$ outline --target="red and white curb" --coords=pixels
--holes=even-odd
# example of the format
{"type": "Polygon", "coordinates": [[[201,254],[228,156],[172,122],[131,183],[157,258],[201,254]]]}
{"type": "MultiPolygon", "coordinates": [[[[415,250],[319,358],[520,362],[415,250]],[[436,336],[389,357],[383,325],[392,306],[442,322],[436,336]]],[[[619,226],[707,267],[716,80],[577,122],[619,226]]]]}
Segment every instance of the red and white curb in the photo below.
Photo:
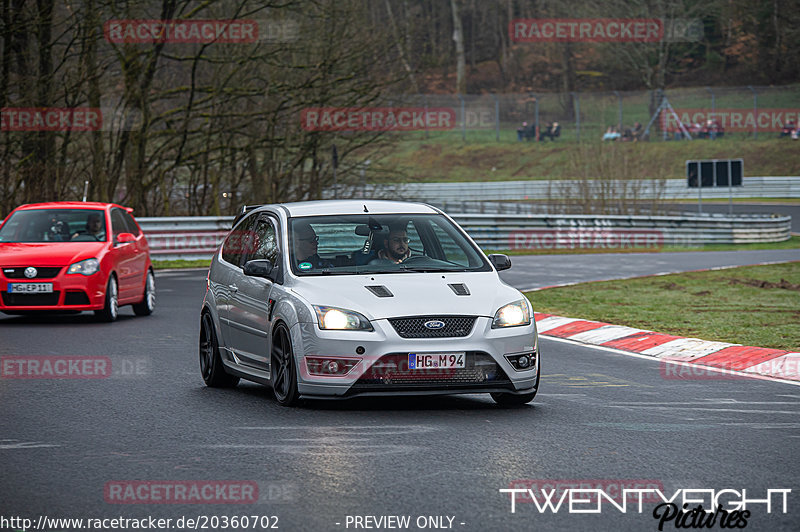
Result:
{"type": "MultiPolygon", "coordinates": [[[[605,323],[540,313],[534,313],[539,334],[546,337],[554,337],[656,358],[668,363],[672,362],[688,364],[697,369],[708,368],[717,372],[735,372],[800,382],[800,352],[794,352],[682,337],[605,323]]],[[[703,379],[703,372],[691,372],[703,379]]]]}

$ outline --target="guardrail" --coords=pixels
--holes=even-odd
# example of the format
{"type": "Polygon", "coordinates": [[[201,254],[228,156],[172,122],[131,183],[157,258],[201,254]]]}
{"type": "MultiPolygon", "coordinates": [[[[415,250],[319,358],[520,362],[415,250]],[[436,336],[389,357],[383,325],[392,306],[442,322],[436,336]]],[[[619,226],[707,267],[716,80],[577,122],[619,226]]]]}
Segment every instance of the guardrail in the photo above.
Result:
{"type": "MultiPolygon", "coordinates": [[[[610,251],[638,248],[656,250],[664,246],[698,246],[711,243],[730,244],[785,241],[790,238],[791,216],[727,215],[712,214],[669,216],[477,214],[451,214],[454,218],[483,249],[546,249],[563,250],[589,248],[602,249],[610,251]]],[[[234,217],[163,217],[159,218],[138,218],[139,223],[148,238],[153,260],[184,259],[209,259],[226,236],[234,217]]]]}
{"type": "MultiPolygon", "coordinates": [[[[432,202],[501,200],[543,200],[576,197],[589,197],[600,194],[607,196],[646,200],[656,199],[671,200],[698,198],[698,188],[688,188],[685,178],[661,180],[540,180],[434,183],[412,183],[377,185],[372,184],[348,187],[340,186],[334,194],[333,188],[323,191],[323,199],[355,197],[401,199],[432,202]]],[[[744,177],[741,186],[728,188],[724,187],[703,188],[701,192],[703,198],[765,198],[800,198],[800,176],[781,176],[777,177],[744,177]]]]}

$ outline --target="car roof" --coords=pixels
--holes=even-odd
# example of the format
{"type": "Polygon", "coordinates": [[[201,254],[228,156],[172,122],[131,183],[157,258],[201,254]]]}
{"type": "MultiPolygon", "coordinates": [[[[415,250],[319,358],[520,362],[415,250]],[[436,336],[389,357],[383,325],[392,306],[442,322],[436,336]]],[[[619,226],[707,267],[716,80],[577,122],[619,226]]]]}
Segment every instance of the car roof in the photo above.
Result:
{"type": "Polygon", "coordinates": [[[27,204],[17,207],[17,210],[28,210],[48,208],[70,208],[93,209],[105,209],[111,207],[118,207],[131,212],[131,210],[118,204],[110,203],[92,202],[70,201],[63,202],[47,202],[27,204]]]}
{"type": "Polygon", "coordinates": [[[280,204],[287,209],[290,217],[298,217],[319,215],[374,214],[434,214],[440,212],[430,206],[422,203],[368,199],[370,200],[329,200],[287,203],[280,204]]]}

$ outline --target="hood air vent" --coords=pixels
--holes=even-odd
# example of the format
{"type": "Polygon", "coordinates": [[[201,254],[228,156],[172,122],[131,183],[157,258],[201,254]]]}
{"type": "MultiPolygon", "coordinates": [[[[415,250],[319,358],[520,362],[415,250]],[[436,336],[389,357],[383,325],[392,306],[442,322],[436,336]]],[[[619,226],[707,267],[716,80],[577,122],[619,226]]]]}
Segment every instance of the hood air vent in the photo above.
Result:
{"type": "Polygon", "coordinates": [[[459,283],[455,284],[447,284],[453,290],[456,295],[463,296],[469,296],[470,292],[464,283],[459,283]]]}
{"type": "Polygon", "coordinates": [[[389,290],[389,289],[384,286],[380,285],[374,286],[366,286],[364,287],[378,297],[384,298],[385,297],[393,297],[393,294],[389,290]]]}

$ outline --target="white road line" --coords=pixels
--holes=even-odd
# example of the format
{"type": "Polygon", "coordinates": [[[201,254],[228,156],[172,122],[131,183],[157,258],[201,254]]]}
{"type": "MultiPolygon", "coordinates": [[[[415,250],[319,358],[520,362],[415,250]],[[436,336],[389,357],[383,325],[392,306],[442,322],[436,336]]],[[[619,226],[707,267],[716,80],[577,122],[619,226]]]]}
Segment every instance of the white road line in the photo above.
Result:
{"type": "Polygon", "coordinates": [[[60,445],[54,444],[47,444],[39,442],[23,442],[16,440],[1,440],[1,441],[10,443],[0,443],[0,450],[24,449],[45,448],[60,447],[60,445]]]}
{"type": "Polygon", "coordinates": [[[664,410],[678,410],[701,411],[724,412],[730,412],[754,414],[775,414],[796,415],[800,414],[800,411],[758,410],[738,409],[718,408],[685,407],[665,406],[648,406],[626,405],[622,406],[614,405],[608,405],[613,408],[634,408],[664,410]]]}

